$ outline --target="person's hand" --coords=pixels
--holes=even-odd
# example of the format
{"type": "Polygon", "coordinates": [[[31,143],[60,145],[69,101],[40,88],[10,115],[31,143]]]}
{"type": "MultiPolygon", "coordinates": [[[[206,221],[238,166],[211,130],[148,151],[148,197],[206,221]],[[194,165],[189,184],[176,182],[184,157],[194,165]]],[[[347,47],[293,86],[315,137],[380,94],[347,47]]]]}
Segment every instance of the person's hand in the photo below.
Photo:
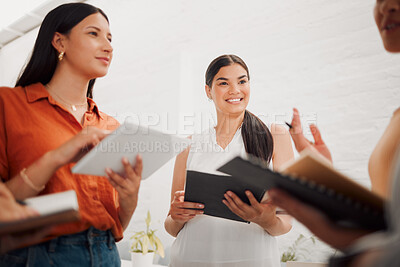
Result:
{"type": "Polygon", "coordinates": [[[284,209],[287,213],[291,215],[301,223],[304,225],[320,239],[333,247],[343,250],[354,242],[354,241],[363,236],[370,233],[368,231],[360,229],[352,229],[341,227],[336,225],[330,220],[320,211],[292,197],[287,193],[278,189],[271,189],[268,191],[269,197],[274,204],[284,209]]]}
{"type": "Polygon", "coordinates": [[[200,209],[204,209],[204,205],[200,203],[186,202],[184,200],[185,191],[176,191],[174,194],[174,198],[172,202],[171,201],[170,212],[171,218],[175,221],[179,223],[183,224],[194,218],[197,215],[202,214],[205,212],[204,211],[200,209]]]}
{"type": "MultiPolygon", "coordinates": [[[[30,217],[38,216],[40,214],[32,208],[17,203],[12,194],[4,184],[0,182],[0,222],[4,223],[13,221],[18,220],[26,219],[30,217]]],[[[45,236],[50,233],[51,229],[49,226],[45,228],[37,229],[33,231],[23,233],[13,234],[5,234],[0,236],[0,254],[5,253],[11,250],[22,246],[27,243],[34,243],[41,240],[45,236]]]]}
{"type": "Polygon", "coordinates": [[[80,132],[68,141],[56,149],[51,151],[52,155],[57,162],[57,168],[68,163],[78,161],[82,157],[91,149],[95,146],[105,137],[110,133],[110,131],[104,130],[89,126],[85,128],[80,132]]]}
{"type": "Polygon", "coordinates": [[[4,184],[0,182],[0,208],[1,206],[0,215],[0,222],[5,222],[17,220],[25,219],[30,217],[39,215],[39,213],[31,208],[17,203],[12,194],[9,190],[4,184]]]}
{"type": "Polygon", "coordinates": [[[119,202],[121,210],[126,214],[132,214],[136,208],[138,200],[138,195],[142,174],[143,165],[141,156],[137,154],[136,159],[136,163],[132,167],[127,158],[122,158],[122,163],[124,167],[125,175],[123,176],[114,172],[114,171],[109,168],[106,168],[107,177],[111,185],[115,188],[118,193],[119,197],[119,202]]]}
{"type": "Polygon", "coordinates": [[[276,218],[276,206],[272,204],[269,200],[261,202],[258,202],[254,196],[248,189],[245,193],[249,200],[250,205],[243,202],[234,192],[228,191],[224,194],[225,199],[222,202],[234,213],[243,219],[251,222],[259,224],[262,228],[268,228],[269,225],[273,223],[276,218]]]}
{"type": "Polygon", "coordinates": [[[317,152],[323,156],[331,162],[332,162],[332,157],[330,152],[328,148],[324,142],[322,138],[319,130],[317,126],[313,124],[309,126],[315,142],[308,141],[303,134],[299,113],[297,109],[293,107],[293,116],[291,124],[292,128],[289,131],[291,135],[295,145],[296,149],[299,153],[305,149],[309,149],[317,152]]]}

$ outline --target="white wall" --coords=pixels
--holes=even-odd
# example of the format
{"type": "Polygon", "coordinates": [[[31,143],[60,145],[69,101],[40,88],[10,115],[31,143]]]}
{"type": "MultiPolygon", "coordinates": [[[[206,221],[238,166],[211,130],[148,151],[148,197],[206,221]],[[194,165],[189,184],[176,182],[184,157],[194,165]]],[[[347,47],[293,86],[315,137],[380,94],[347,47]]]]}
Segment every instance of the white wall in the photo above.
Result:
{"type": "MultiPolygon", "coordinates": [[[[355,0],[278,0],[272,1],[208,0],[198,1],[176,0],[172,1],[154,0],[139,1],[119,0],[94,0],[89,2],[102,8],[110,18],[114,49],[114,59],[108,76],[98,80],[95,89],[95,99],[102,110],[114,115],[121,121],[127,116],[138,116],[156,121],[159,128],[186,133],[200,130],[200,119],[210,117],[213,112],[213,105],[207,101],[204,91],[204,73],[210,61],[221,54],[233,53],[242,57],[250,67],[252,98],[248,108],[268,122],[282,123],[283,119],[290,120],[292,107],[298,107],[304,115],[304,123],[316,122],[333,154],[335,166],[364,185],[369,186],[367,167],[368,158],[388,122],[393,111],[399,106],[400,92],[397,88],[400,82],[398,55],[388,55],[383,48],[373,20],[372,10],[375,0],[355,0]],[[184,114],[186,123],[195,122],[197,128],[189,126],[183,132],[184,114]]],[[[168,209],[173,165],[173,160],[142,184],[139,204],[126,235],[144,226],[145,212],[150,209],[154,219],[154,226],[166,244],[170,244],[173,239],[164,232],[162,224],[168,209]]],[[[33,44],[36,33],[32,32],[0,50],[0,85],[12,85],[33,44]]],[[[286,247],[303,229],[296,224],[296,229],[291,233],[280,238],[281,246],[286,247]]],[[[323,256],[314,254],[317,259],[323,256]]]]}

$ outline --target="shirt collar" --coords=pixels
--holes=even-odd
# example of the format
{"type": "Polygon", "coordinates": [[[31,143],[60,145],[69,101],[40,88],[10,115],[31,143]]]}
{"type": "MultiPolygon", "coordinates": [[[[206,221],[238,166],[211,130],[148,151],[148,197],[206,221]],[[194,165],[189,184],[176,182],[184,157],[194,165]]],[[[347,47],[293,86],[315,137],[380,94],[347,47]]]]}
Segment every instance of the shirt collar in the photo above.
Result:
{"type": "MultiPolygon", "coordinates": [[[[42,83],[34,83],[36,84],[29,85],[24,88],[27,98],[27,102],[32,103],[38,101],[42,99],[46,99],[47,98],[49,102],[53,105],[56,105],[56,103],[44,86],[42,83]]],[[[92,99],[88,98],[87,98],[89,105],[89,112],[94,112],[98,117],[102,119],[102,117],[100,113],[97,105],[92,99]]]]}

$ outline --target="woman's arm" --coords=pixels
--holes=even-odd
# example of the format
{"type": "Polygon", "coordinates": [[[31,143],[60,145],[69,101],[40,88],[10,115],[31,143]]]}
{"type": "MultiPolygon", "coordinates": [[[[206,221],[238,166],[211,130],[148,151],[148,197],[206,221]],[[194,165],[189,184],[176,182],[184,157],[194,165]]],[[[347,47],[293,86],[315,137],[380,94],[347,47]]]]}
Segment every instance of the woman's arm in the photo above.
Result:
{"type": "MultiPolygon", "coordinates": [[[[290,134],[284,127],[275,124],[271,124],[271,133],[273,137],[274,143],[274,150],[272,159],[273,163],[273,169],[277,170],[284,164],[289,161],[294,159],[294,154],[291,141],[290,134]]],[[[290,215],[276,215],[275,222],[270,224],[263,228],[272,235],[280,235],[289,232],[292,226],[291,224],[292,218],[290,215]]]]}
{"type": "Polygon", "coordinates": [[[92,127],[87,127],[67,142],[56,149],[48,152],[28,167],[26,169],[24,173],[25,179],[21,176],[21,173],[15,176],[5,183],[16,199],[20,200],[37,195],[57,170],[60,167],[70,162],[75,162],[87,152],[87,148],[90,148],[94,146],[109,133],[107,131],[92,127]]]}
{"type": "Polygon", "coordinates": [[[284,209],[306,227],[320,239],[333,247],[338,249],[343,250],[353,243],[357,239],[370,233],[371,232],[365,230],[340,227],[331,221],[321,212],[314,208],[292,197],[284,191],[277,189],[271,189],[269,193],[272,201],[276,205],[284,209]]]}
{"type": "Polygon", "coordinates": [[[191,210],[186,208],[193,208],[200,209],[205,207],[199,203],[184,202],[184,188],[186,177],[186,166],[187,160],[189,153],[190,148],[188,148],[178,155],[175,162],[171,194],[171,204],[169,213],[165,221],[164,225],[167,232],[172,236],[176,237],[186,222],[193,218],[198,214],[203,214],[203,211],[197,210],[191,210]]]}
{"type": "Polygon", "coordinates": [[[274,144],[274,149],[272,159],[273,165],[273,169],[278,171],[280,167],[285,163],[293,159],[294,159],[294,154],[291,142],[291,140],[289,132],[283,127],[279,125],[273,124],[271,126],[271,133],[273,138],[274,144]]]}

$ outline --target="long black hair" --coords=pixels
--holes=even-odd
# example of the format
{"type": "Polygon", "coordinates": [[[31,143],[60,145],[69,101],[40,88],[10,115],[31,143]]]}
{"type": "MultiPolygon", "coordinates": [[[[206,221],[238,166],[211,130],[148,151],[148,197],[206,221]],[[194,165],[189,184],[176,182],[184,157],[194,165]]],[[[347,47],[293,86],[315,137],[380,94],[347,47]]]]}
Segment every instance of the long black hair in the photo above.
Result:
{"type": "MultiPolygon", "coordinates": [[[[264,160],[268,163],[271,161],[273,153],[273,138],[271,133],[266,125],[256,116],[247,110],[245,112],[241,132],[246,152],[251,155],[255,156],[264,160]]],[[[222,55],[212,61],[208,67],[205,75],[206,85],[211,88],[213,80],[215,76],[219,71],[222,67],[229,66],[234,64],[238,64],[246,70],[248,79],[250,79],[249,71],[247,66],[243,60],[239,57],[235,55],[222,55]]]]}
{"type": "MultiPolygon", "coordinates": [[[[42,23],[38,34],[30,60],[23,69],[16,83],[16,86],[25,86],[39,82],[46,85],[51,79],[54,74],[58,60],[58,51],[53,47],[52,42],[55,33],[68,34],[74,26],[75,26],[88,16],[97,13],[99,13],[104,16],[107,21],[109,21],[105,13],[100,9],[91,5],[83,3],[69,3],[58,6],[47,14],[42,23]]],[[[92,90],[96,79],[91,79],[88,85],[87,97],[93,98],[93,94],[92,90]]]]}

